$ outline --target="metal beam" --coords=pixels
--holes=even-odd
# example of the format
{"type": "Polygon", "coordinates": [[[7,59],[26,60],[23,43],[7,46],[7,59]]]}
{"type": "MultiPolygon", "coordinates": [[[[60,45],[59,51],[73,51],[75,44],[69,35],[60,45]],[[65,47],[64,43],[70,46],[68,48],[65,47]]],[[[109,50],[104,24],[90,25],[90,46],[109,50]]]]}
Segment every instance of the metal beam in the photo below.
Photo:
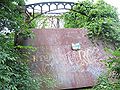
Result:
{"type": "Polygon", "coordinates": [[[73,8],[74,4],[74,2],[39,2],[41,3],[37,3],[26,5],[25,6],[25,10],[26,16],[31,16],[30,21],[29,19],[30,22],[40,15],[44,14],[48,14],[48,13],[52,12],[52,14],[56,14],[57,13],[61,14],[62,13],[56,11],[59,10],[71,10],[73,8]],[[67,7],[68,6],[70,7],[67,7]]]}

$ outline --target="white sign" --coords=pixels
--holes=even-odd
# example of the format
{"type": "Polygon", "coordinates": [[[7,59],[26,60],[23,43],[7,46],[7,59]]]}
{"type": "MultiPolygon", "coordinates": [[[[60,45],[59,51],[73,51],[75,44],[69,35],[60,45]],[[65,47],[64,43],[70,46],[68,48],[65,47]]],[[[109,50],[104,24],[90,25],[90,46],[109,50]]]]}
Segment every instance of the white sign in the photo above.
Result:
{"type": "Polygon", "coordinates": [[[75,50],[80,50],[81,46],[80,47],[80,43],[74,43],[76,44],[72,43],[72,49],[75,50]]]}

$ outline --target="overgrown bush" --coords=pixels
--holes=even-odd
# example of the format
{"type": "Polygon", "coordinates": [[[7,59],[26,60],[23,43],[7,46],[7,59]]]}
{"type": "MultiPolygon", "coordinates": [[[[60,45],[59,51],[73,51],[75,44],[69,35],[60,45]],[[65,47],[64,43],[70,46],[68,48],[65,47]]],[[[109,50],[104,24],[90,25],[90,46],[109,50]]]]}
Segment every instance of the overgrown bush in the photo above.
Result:
{"type": "Polygon", "coordinates": [[[119,46],[120,44],[120,22],[118,16],[118,14],[116,10],[113,6],[110,5],[105,2],[103,1],[105,0],[98,0],[97,2],[93,2],[92,0],[92,2],[89,0],[85,0],[77,3],[76,4],[71,11],[64,14],[65,27],[68,28],[86,28],[88,31],[88,36],[91,38],[95,39],[99,39],[105,42],[111,43],[112,44],[116,46],[119,46]]]}
{"type": "Polygon", "coordinates": [[[120,49],[114,50],[114,51],[109,49],[109,50],[106,51],[110,51],[108,52],[112,55],[108,58],[110,59],[105,60],[106,65],[108,69],[107,68],[108,72],[106,74],[99,77],[97,85],[92,89],[95,90],[119,90],[120,88],[120,49]]]}
{"type": "Polygon", "coordinates": [[[21,39],[19,41],[18,39],[19,34],[22,37],[20,38],[25,38],[31,36],[31,32],[28,28],[27,24],[24,21],[23,8],[22,8],[25,3],[24,4],[24,0],[1,0],[0,3],[0,90],[39,90],[38,83],[36,83],[32,76],[31,72],[28,66],[29,59],[28,58],[29,52],[20,50],[21,49],[28,48],[25,46],[18,46],[18,45],[22,45],[21,39]],[[18,44],[17,40],[20,43],[18,44]]]}

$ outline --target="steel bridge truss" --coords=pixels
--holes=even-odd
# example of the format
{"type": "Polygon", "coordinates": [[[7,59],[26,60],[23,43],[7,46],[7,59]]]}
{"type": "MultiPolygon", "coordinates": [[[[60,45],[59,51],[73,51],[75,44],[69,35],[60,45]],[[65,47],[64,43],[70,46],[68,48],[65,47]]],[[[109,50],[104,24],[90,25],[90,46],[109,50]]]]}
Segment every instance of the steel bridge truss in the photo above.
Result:
{"type": "Polygon", "coordinates": [[[55,14],[53,15],[64,13],[59,11],[60,10],[64,11],[65,10],[69,10],[73,8],[74,4],[74,2],[40,2],[42,3],[37,3],[33,4],[25,5],[25,8],[26,20],[32,21],[33,19],[43,14],[55,14]]]}

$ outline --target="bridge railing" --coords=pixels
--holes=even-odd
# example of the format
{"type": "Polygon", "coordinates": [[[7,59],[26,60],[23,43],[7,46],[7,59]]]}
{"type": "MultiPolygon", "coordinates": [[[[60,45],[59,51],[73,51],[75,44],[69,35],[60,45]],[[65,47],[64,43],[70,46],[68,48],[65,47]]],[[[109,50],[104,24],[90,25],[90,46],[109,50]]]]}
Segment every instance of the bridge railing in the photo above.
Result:
{"type": "Polygon", "coordinates": [[[54,15],[58,15],[72,9],[74,5],[74,2],[40,2],[42,3],[37,3],[33,4],[25,5],[25,9],[26,19],[29,23],[36,18],[44,14],[54,15]]]}

